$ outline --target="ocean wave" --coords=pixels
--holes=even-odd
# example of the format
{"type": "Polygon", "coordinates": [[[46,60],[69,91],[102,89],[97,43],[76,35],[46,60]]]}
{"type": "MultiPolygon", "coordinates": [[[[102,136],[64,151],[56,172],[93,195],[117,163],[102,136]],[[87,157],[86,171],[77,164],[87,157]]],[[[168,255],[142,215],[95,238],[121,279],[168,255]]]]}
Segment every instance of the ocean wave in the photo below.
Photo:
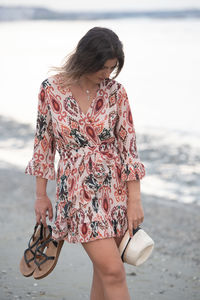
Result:
{"type": "Polygon", "coordinates": [[[125,11],[70,11],[61,12],[43,7],[19,6],[0,6],[0,22],[7,21],[34,20],[91,20],[114,19],[140,18],[163,19],[180,19],[185,18],[200,19],[200,9],[190,8],[192,9],[172,10],[157,10],[125,11]]]}
{"type": "Polygon", "coordinates": [[[150,130],[146,129],[146,133],[142,132],[138,132],[138,143],[140,156],[146,167],[146,176],[144,179],[144,183],[142,186],[142,191],[146,194],[169,200],[185,203],[194,203],[200,205],[200,188],[199,184],[200,178],[200,149],[199,136],[188,132],[167,130],[154,128],[150,130]]]}

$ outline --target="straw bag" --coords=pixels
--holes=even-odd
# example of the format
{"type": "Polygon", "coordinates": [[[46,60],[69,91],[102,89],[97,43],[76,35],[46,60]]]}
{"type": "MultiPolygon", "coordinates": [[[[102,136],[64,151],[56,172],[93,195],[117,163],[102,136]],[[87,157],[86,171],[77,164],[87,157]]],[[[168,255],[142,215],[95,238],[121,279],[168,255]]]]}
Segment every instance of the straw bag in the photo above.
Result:
{"type": "Polygon", "coordinates": [[[119,246],[119,250],[122,261],[135,266],[138,266],[145,262],[151,254],[153,250],[154,246],[154,242],[150,236],[140,227],[139,226],[135,229],[133,229],[133,237],[131,238],[129,234],[129,231],[126,232],[119,246]]]}

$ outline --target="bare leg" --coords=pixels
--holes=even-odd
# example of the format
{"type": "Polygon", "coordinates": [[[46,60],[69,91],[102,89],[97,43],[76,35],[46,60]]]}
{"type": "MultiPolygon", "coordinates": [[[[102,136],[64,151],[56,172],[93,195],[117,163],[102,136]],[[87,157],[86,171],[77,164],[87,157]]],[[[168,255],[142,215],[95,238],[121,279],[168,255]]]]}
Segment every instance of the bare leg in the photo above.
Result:
{"type": "Polygon", "coordinates": [[[119,247],[121,241],[123,237],[123,236],[119,237],[116,237],[114,238],[116,243],[117,247],[119,247]]]}
{"type": "MultiPolygon", "coordinates": [[[[124,267],[120,257],[117,245],[114,238],[108,238],[106,239],[102,239],[82,244],[87,253],[92,261],[94,266],[94,270],[96,271],[94,283],[92,287],[93,291],[91,291],[91,296],[97,297],[95,290],[95,286],[99,290],[100,288],[99,283],[97,286],[96,282],[98,275],[101,280],[103,291],[104,296],[103,300],[130,300],[130,298],[127,286],[124,267]]],[[[91,300],[95,300],[99,298],[91,298],[91,300]]]]}
{"type": "Polygon", "coordinates": [[[93,264],[93,278],[91,290],[90,296],[90,300],[104,300],[104,294],[102,282],[97,270],[95,268],[93,264]]]}
{"type": "MultiPolygon", "coordinates": [[[[103,300],[105,299],[104,295],[103,286],[102,282],[97,270],[95,268],[93,264],[93,277],[91,291],[90,296],[90,300],[103,300]]],[[[118,248],[121,241],[122,237],[115,237],[115,241],[118,248]]]]}

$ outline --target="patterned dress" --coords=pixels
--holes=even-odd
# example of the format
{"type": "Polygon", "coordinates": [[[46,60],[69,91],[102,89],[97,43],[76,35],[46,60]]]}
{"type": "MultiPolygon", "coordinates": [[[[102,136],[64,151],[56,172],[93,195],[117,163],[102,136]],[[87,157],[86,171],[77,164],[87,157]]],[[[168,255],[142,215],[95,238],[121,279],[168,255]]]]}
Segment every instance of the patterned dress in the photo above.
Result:
{"type": "Polygon", "coordinates": [[[34,142],[33,156],[25,169],[25,173],[52,180],[56,179],[56,193],[55,216],[53,227],[53,238],[57,240],[64,239],[71,243],[81,243],[103,238],[122,236],[128,228],[127,215],[127,202],[128,196],[127,181],[140,179],[145,176],[145,168],[138,156],[136,145],[136,138],[133,121],[128,98],[123,85],[112,79],[106,79],[100,83],[96,96],[93,100],[86,114],[82,111],[78,102],[73,96],[70,88],[63,89],[60,84],[58,74],[46,79],[41,83],[38,99],[38,112],[34,142]],[[60,157],[57,168],[57,173],[55,174],[54,162],[56,149],[59,153],[60,157]]]}

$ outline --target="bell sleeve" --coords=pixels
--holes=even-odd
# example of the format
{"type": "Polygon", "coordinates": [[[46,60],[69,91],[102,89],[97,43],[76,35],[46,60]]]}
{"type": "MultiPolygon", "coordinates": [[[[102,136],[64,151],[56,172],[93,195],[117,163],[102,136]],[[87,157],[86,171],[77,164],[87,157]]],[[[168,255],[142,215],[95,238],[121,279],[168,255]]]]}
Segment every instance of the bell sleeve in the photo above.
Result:
{"type": "Polygon", "coordinates": [[[120,85],[118,92],[117,105],[118,112],[117,117],[117,121],[115,127],[115,134],[117,138],[117,142],[122,164],[121,173],[121,180],[124,181],[138,180],[142,179],[145,175],[145,168],[143,164],[140,160],[138,155],[136,143],[136,135],[130,106],[127,94],[123,85],[120,85]]]}
{"type": "Polygon", "coordinates": [[[34,139],[34,146],[32,159],[28,163],[25,169],[25,174],[37,176],[48,179],[53,180],[55,179],[55,167],[54,162],[55,158],[56,146],[53,131],[51,115],[50,108],[47,97],[47,92],[45,88],[45,84],[42,83],[39,90],[38,99],[38,107],[36,125],[36,129],[34,139]]]}

